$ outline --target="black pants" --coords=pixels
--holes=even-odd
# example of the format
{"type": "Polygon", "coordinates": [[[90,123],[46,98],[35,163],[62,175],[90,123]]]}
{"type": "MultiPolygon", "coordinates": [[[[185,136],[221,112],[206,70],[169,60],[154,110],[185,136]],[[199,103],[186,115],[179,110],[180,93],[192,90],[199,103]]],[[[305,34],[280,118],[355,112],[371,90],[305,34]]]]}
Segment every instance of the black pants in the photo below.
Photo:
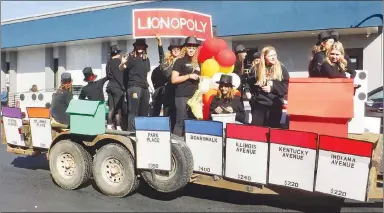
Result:
{"type": "Polygon", "coordinates": [[[153,96],[152,109],[151,116],[159,116],[161,111],[161,108],[164,102],[164,87],[160,87],[155,89],[155,92],[153,96]]]}
{"type": "MultiPolygon", "coordinates": [[[[170,124],[171,132],[173,132],[175,127],[176,119],[176,109],[175,104],[169,104],[170,105],[165,104],[163,108],[163,116],[171,118],[170,119],[170,124]]],[[[173,103],[174,103],[174,97],[173,99],[173,103]]]]}
{"type": "Polygon", "coordinates": [[[107,87],[106,91],[108,95],[108,104],[110,112],[108,115],[108,124],[112,124],[115,119],[115,123],[117,126],[121,126],[121,118],[123,109],[124,97],[124,92],[121,88],[115,87],[107,87]]]}
{"type": "Polygon", "coordinates": [[[174,126],[173,134],[177,135],[178,136],[183,136],[184,130],[184,119],[193,119],[195,118],[192,113],[187,103],[190,98],[191,97],[175,97],[176,119],[175,128],[174,126]]]}
{"type": "Polygon", "coordinates": [[[274,105],[270,106],[263,105],[253,101],[251,105],[251,108],[252,120],[251,124],[257,126],[261,126],[275,128],[280,128],[281,126],[280,122],[282,117],[282,105],[280,104],[275,103],[274,105]]]}
{"type": "Polygon", "coordinates": [[[150,96],[149,91],[150,90],[139,87],[134,86],[129,88],[128,88],[127,92],[128,110],[128,130],[130,131],[134,131],[135,129],[135,117],[140,116],[148,116],[149,110],[149,102],[150,96]]]}
{"type": "Polygon", "coordinates": [[[175,90],[174,85],[171,84],[171,83],[167,83],[164,89],[163,102],[163,115],[168,117],[170,118],[171,132],[175,131],[174,130],[175,125],[176,121],[176,115],[175,96],[175,90]]]}

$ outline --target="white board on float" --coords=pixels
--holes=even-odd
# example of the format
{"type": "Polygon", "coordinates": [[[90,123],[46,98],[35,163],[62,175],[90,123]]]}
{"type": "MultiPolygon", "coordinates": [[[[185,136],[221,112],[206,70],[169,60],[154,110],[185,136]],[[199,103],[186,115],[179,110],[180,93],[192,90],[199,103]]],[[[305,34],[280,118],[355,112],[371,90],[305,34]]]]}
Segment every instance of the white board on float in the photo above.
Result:
{"type": "Polygon", "coordinates": [[[315,187],[315,191],[334,196],[365,202],[367,198],[367,192],[370,164],[372,156],[373,144],[368,142],[355,140],[351,139],[320,135],[319,140],[319,150],[316,180],[315,187]]]}
{"type": "Polygon", "coordinates": [[[3,106],[5,107],[2,107],[3,125],[4,130],[5,134],[5,138],[8,144],[14,145],[16,146],[25,147],[26,145],[24,134],[22,134],[20,130],[23,126],[22,121],[22,113],[20,108],[8,107],[3,106]]]}
{"type": "Polygon", "coordinates": [[[200,120],[185,120],[185,140],[188,146],[192,153],[194,161],[194,171],[202,173],[207,174],[222,176],[223,172],[223,122],[200,120]]]}
{"type": "Polygon", "coordinates": [[[267,184],[268,158],[268,142],[267,135],[269,132],[269,128],[245,125],[233,124],[227,124],[226,133],[226,141],[225,164],[225,177],[241,181],[262,184],[267,184]]]}
{"type": "Polygon", "coordinates": [[[136,139],[136,163],[138,169],[142,169],[170,171],[171,169],[171,146],[169,118],[167,117],[135,117],[136,139]]]}
{"type": "Polygon", "coordinates": [[[38,148],[43,148],[47,149],[51,147],[52,141],[52,131],[50,117],[50,110],[44,107],[27,107],[26,109],[29,116],[30,125],[31,131],[31,136],[32,146],[38,148]]]}
{"type": "Polygon", "coordinates": [[[314,188],[314,181],[317,152],[317,134],[313,133],[298,131],[275,129],[270,129],[270,143],[269,166],[268,184],[271,184],[313,192],[314,188]]]}

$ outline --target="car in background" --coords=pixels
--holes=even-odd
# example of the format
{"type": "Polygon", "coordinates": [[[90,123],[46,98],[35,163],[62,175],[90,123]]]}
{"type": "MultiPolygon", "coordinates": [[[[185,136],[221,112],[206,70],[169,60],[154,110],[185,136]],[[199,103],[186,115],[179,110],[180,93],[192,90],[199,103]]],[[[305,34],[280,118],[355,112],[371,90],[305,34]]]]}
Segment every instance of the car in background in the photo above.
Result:
{"type": "Polygon", "coordinates": [[[380,87],[375,89],[369,92],[368,95],[367,101],[365,104],[365,116],[372,117],[383,117],[383,86],[380,87]]]}
{"type": "Polygon", "coordinates": [[[365,104],[365,116],[368,117],[374,117],[381,118],[381,134],[383,130],[383,96],[384,98],[383,91],[383,86],[381,86],[369,92],[368,95],[367,100],[365,104]]]}

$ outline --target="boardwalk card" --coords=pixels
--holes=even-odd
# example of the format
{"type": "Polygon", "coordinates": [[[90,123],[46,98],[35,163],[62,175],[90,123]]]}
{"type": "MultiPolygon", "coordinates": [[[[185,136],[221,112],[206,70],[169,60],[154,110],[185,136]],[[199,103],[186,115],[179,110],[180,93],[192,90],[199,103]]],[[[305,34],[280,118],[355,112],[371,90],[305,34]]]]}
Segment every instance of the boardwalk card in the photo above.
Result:
{"type": "Polygon", "coordinates": [[[270,129],[270,147],[269,178],[268,183],[287,187],[300,189],[312,192],[314,187],[314,179],[316,160],[317,134],[313,133],[276,129],[270,129]]]}
{"type": "Polygon", "coordinates": [[[5,136],[7,143],[12,145],[19,146],[26,146],[25,141],[24,135],[20,133],[20,129],[22,128],[22,116],[21,109],[19,108],[6,107],[2,107],[3,123],[5,132],[5,136]]]}
{"type": "Polygon", "coordinates": [[[190,120],[185,120],[185,140],[193,155],[194,163],[194,171],[209,174],[218,175],[222,176],[223,164],[223,123],[214,121],[190,120]]]}
{"type": "Polygon", "coordinates": [[[136,146],[137,160],[137,168],[142,169],[151,169],[167,171],[171,171],[171,149],[170,134],[169,117],[135,117],[136,136],[137,140],[136,146]]]}
{"type": "Polygon", "coordinates": [[[26,109],[29,116],[29,117],[31,132],[32,145],[33,147],[44,148],[48,149],[50,146],[52,142],[52,132],[50,120],[50,111],[48,108],[36,107],[27,107],[26,109]]]}
{"type": "Polygon", "coordinates": [[[268,144],[267,135],[270,129],[261,127],[240,125],[236,124],[227,124],[226,133],[226,149],[225,172],[225,176],[232,179],[255,183],[266,184],[267,178],[268,144]]]}
{"type": "Polygon", "coordinates": [[[362,201],[366,201],[366,196],[370,165],[373,147],[372,143],[361,141],[344,138],[340,138],[329,136],[325,136],[321,135],[319,139],[319,150],[318,167],[317,171],[315,191],[340,197],[362,201]]]}

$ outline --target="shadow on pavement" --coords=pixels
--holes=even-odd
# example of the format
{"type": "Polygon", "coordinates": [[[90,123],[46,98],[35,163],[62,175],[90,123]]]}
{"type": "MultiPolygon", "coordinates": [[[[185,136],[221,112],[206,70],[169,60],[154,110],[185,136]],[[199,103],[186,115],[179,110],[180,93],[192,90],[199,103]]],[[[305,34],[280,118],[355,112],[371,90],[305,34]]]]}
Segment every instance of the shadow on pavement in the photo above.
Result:
{"type": "Polygon", "coordinates": [[[48,161],[45,154],[40,155],[35,157],[28,156],[18,157],[13,160],[11,164],[15,167],[20,168],[34,170],[45,170],[49,171],[49,166],[48,161]]]}
{"type": "Polygon", "coordinates": [[[181,191],[176,193],[170,194],[161,193],[156,191],[146,184],[147,183],[142,182],[137,192],[152,199],[166,201],[170,201],[182,197],[190,197],[209,200],[213,201],[229,203],[237,205],[255,205],[268,206],[283,209],[290,211],[296,211],[312,213],[323,212],[340,212],[341,207],[348,208],[350,207],[355,208],[382,208],[383,204],[383,201],[372,203],[357,203],[345,202],[341,199],[326,196],[314,197],[302,192],[294,192],[279,188],[281,195],[273,195],[251,194],[212,187],[195,184],[189,184],[181,191]]]}

